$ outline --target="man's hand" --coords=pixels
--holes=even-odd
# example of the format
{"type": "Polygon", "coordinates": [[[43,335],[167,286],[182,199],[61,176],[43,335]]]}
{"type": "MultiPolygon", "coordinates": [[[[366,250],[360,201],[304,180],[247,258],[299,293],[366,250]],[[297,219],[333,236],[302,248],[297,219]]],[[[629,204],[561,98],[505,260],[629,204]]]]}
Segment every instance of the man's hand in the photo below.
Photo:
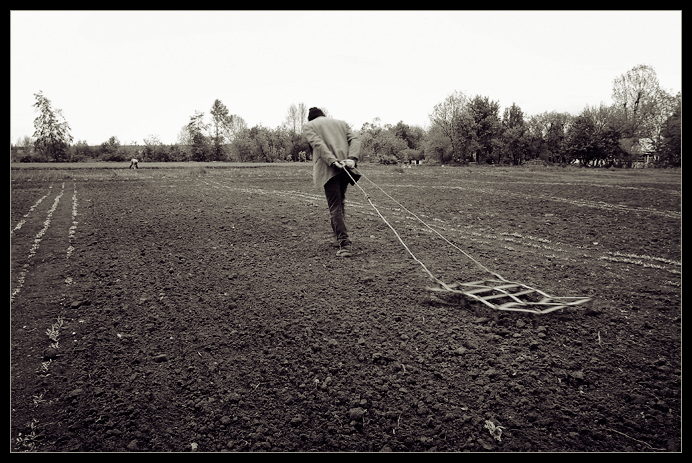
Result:
{"type": "Polygon", "coordinates": [[[344,165],[342,161],[341,161],[338,160],[333,163],[332,162],[332,167],[333,166],[337,168],[342,169],[344,168],[344,165]]]}
{"type": "Polygon", "coordinates": [[[346,167],[351,168],[355,168],[355,161],[352,159],[347,159],[342,162],[344,163],[346,167]]]}

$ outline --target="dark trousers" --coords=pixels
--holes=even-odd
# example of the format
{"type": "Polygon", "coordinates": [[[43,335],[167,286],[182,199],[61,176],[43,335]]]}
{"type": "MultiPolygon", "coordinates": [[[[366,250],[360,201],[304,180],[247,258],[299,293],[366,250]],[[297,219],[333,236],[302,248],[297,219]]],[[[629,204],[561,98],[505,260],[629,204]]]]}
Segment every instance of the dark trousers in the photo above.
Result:
{"type": "Polygon", "coordinates": [[[345,195],[349,181],[348,176],[342,173],[340,173],[329,180],[324,186],[325,193],[329,209],[331,225],[337,240],[340,246],[350,245],[351,243],[345,223],[345,210],[344,206],[345,200],[345,195]]]}

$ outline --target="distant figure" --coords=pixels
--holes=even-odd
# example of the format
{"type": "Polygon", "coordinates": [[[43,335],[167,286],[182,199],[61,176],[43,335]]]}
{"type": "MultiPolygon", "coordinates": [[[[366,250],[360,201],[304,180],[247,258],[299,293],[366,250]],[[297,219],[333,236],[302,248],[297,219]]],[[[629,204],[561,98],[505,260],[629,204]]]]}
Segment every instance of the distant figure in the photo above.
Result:
{"type": "Polygon", "coordinates": [[[138,169],[138,159],[134,158],[132,158],[131,161],[129,168],[132,169],[138,169]]]}
{"type": "Polygon", "coordinates": [[[318,108],[314,107],[309,109],[308,122],[304,125],[303,132],[313,151],[313,179],[316,186],[323,187],[329,208],[331,225],[339,245],[339,249],[336,254],[337,257],[352,257],[351,242],[345,223],[344,208],[346,190],[349,184],[353,185],[361,176],[355,168],[360,154],[360,141],[357,135],[353,133],[346,122],[328,117],[318,108]]]}

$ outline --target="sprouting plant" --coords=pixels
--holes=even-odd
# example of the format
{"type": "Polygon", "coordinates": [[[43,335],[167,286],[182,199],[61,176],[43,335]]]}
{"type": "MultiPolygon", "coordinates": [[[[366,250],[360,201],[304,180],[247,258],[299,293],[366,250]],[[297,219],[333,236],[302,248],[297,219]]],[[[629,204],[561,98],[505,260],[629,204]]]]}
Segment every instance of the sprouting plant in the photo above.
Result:
{"type": "Polygon", "coordinates": [[[59,341],[60,331],[64,323],[64,319],[62,317],[58,317],[56,322],[51,325],[46,331],[47,336],[52,342],[50,347],[57,349],[59,345],[59,341]]]}
{"type": "Polygon", "coordinates": [[[49,360],[41,362],[41,364],[39,368],[39,373],[47,373],[50,366],[52,362],[53,361],[49,359],[49,360]]]}
{"type": "Polygon", "coordinates": [[[39,404],[47,402],[44,398],[45,391],[31,397],[35,406],[38,406],[39,404]]]}
{"type": "Polygon", "coordinates": [[[22,450],[29,451],[36,451],[36,442],[38,438],[37,429],[38,422],[35,418],[27,425],[29,429],[29,434],[23,435],[20,431],[16,439],[16,443],[18,447],[22,450]]]}
{"type": "Polygon", "coordinates": [[[497,425],[496,424],[489,420],[485,420],[485,426],[489,431],[490,435],[494,438],[499,442],[501,442],[502,429],[503,431],[504,427],[497,425]]]}

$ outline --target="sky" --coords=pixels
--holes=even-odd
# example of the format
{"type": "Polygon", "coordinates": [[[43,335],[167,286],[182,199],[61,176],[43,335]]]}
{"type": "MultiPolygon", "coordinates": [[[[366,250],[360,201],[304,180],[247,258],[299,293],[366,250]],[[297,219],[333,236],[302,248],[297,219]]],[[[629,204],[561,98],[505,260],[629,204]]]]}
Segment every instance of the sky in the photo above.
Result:
{"type": "Polygon", "coordinates": [[[208,114],[216,98],[248,124],[274,128],[285,122],[291,104],[325,108],[330,116],[346,121],[357,131],[367,122],[429,126],[433,107],[457,90],[470,97],[481,95],[499,103],[502,110],[515,102],[527,116],[549,111],[580,113],[585,107],[612,103],[613,80],[640,64],[650,65],[656,72],[662,89],[674,94],[682,89],[682,10],[638,11],[617,10],[571,11],[450,10],[276,11],[108,11],[14,10],[10,12],[10,143],[34,134],[35,94],[42,91],[69,124],[73,138],[97,146],[115,135],[122,144],[139,143],[156,136],[163,143],[177,143],[180,131],[197,111],[208,114]]]}

